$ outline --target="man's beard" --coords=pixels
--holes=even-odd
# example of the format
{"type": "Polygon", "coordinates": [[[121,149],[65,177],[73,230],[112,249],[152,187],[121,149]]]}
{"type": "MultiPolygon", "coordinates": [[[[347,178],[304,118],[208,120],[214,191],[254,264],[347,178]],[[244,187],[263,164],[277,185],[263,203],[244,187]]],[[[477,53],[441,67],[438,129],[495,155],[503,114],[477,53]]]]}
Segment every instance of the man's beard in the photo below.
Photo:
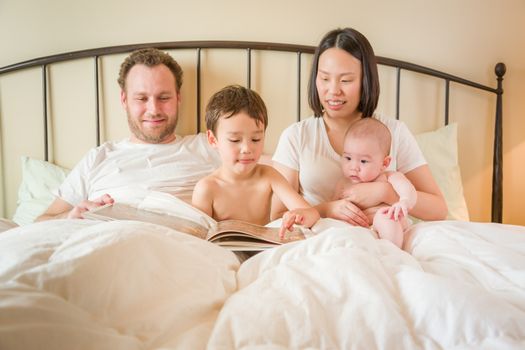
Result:
{"type": "Polygon", "coordinates": [[[146,134],[140,127],[140,122],[132,118],[129,113],[127,114],[128,124],[130,130],[134,135],[138,139],[144,142],[153,144],[157,144],[162,143],[165,139],[174,134],[175,129],[177,125],[178,119],[178,112],[174,119],[170,119],[170,122],[164,126],[164,129],[159,133],[152,133],[146,134]]]}

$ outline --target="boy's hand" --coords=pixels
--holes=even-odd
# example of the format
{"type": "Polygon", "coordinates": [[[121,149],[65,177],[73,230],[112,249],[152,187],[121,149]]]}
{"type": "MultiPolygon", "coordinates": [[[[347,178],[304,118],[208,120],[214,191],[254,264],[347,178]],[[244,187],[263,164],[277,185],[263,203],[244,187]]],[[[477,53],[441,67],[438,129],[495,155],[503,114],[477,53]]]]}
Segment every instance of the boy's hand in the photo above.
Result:
{"type": "Polygon", "coordinates": [[[281,240],[283,238],[287,230],[290,231],[292,230],[294,224],[303,225],[310,228],[319,220],[320,216],[319,212],[315,208],[309,207],[311,208],[302,208],[296,209],[286,212],[283,216],[281,227],[279,232],[281,240]]]}
{"type": "Polygon", "coordinates": [[[280,239],[283,239],[285,235],[286,231],[291,231],[293,227],[294,224],[297,224],[302,225],[304,222],[304,215],[299,211],[301,210],[292,210],[294,211],[289,211],[284,213],[282,220],[281,229],[280,227],[279,235],[280,239]]]}

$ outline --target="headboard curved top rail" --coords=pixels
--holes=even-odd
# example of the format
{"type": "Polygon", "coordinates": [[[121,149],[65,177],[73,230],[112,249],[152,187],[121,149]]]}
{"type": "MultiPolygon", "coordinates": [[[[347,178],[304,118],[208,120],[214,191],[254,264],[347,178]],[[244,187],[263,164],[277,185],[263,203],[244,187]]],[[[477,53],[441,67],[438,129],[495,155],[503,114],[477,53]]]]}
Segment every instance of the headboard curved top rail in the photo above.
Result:
{"type": "MultiPolygon", "coordinates": [[[[102,56],[129,52],[143,48],[152,47],[160,49],[194,49],[198,48],[205,49],[245,49],[274,51],[295,52],[313,54],[315,50],[315,46],[280,43],[239,41],[180,41],[178,42],[164,42],[135,44],[112,46],[82,50],[46,56],[16,63],[2,67],[0,67],[0,74],[27,68],[66,61],[83,58],[102,56]]],[[[405,61],[381,56],[376,56],[378,64],[384,65],[429,75],[466,85],[491,92],[497,93],[499,89],[487,86],[440,71],[405,61]]],[[[495,72],[498,77],[503,77],[506,69],[504,63],[496,63],[495,72]]]]}
{"type": "MultiPolygon", "coordinates": [[[[130,52],[141,48],[154,47],[164,50],[193,49],[197,50],[196,61],[196,77],[197,131],[201,131],[201,123],[200,108],[201,102],[200,49],[233,49],[246,50],[247,86],[251,88],[252,51],[268,51],[297,53],[297,80],[295,93],[297,97],[297,121],[301,115],[301,58],[303,54],[314,54],[315,46],[265,42],[233,41],[177,41],[173,42],[165,42],[147,43],[113,46],[69,52],[37,58],[5,66],[0,68],[0,77],[5,74],[34,67],[42,67],[42,86],[44,125],[44,153],[46,161],[49,155],[48,142],[48,110],[47,103],[48,97],[47,90],[48,66],[56,63],[86,58],[94,58],[94,72],[96,104],[97,136],[97,145],[100,144],[100,136],[99,75],[98,61],[102,57],[130,52]]],[[[457,83],[497,95],[495,117],[492,185],[492,222],[502,222],[502,96],[503,92],[502,81],[506,70],[504,63],[499,63],[494,67],[497,78],[497,87],[495,88],[427,67],[400,60],[385,57],[377,56],[378,64],[395,68],[397,72],[396,83],[396,118],[399,118],[401,71],[411,71],[444,80],[445,84],[445,94],[444,123],[448,124],[450,82],[457,83]]],[[[4,178],[2,185],[4,189],[6,185],[4,178]]]]}
{"type": "Polygon", "coordinates": [[[112,46],[82,50],[53,55],[46,56],[25,61],[6,66],[0,68],[0,74],[27,68],[77,59],[109,55],[114,54],[125,53],[140,49],[152,47],[163,50],[186,49],[245,49],[275,51],[294,52],[313,54],[315,50],[314,46],[291,44],[263,42],[233,41],[180,41],[178,42],[164,42],[135,44],[112,46]]]}

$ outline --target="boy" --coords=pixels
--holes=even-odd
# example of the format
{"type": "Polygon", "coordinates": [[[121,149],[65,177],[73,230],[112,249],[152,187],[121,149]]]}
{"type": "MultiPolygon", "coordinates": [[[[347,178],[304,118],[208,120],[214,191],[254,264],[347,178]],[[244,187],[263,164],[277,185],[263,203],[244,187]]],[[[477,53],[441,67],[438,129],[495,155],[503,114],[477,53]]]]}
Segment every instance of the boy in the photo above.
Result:
{"type": "Polygon", "coordinates": [[[274,194],[291,210],[284,214],[280,232],[281,238],[295,223],[310,227],[316,223],[320,216],[316,209],[311,207],[289,184],[283,176],[270,166],[257,164],[263,151],[265,132],[268,122],[266,107],[260,96],[254,91],[238,85],[232,85],[224,88],[212,96],[206,108],[207,137],[210,145],[218,150],[223,164],[210,175],[200,180],[195,186],[192,199],[193,206],[208,214],[216,220],[235,219],[265,226],[270,220],[271,199],[274,194]]]}
{"type": "Polygon", "coordinates": [[[403,232],[408,226],[407,212],[415,205],[417,198],[416,190],[409,180],[400,172],[385,171],[391,160],[390,155],[391,135],[387,127],[380,121],[371,117],[367,117],[354,122],[347,130],[344,139],[343,156],[340,158],[344,177],[337,183],[334,198],[339,199],[344,197],[345,191],[354,184],[364,182],[389,182],[399,196],[399,201],[389,206],[381,206],[374,215],[372,228],[378,233],[380,238],[388,239],[401,248],[403,243],[403,232]]]}

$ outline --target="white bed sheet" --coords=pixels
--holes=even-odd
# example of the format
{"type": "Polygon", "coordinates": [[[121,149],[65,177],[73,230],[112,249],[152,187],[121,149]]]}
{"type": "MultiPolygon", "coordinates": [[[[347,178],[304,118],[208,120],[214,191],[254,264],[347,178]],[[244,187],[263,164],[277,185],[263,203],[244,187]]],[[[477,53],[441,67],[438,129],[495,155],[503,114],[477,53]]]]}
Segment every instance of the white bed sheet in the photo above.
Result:
{"type": "Polygon", "coordinates": [[[239,264],[234,255],[208,242],[156,225],[128,221],[99,223],[79,220],[59,220],[32,224],[0,234],[0,349],[40,349],[43,343],[47,349],[99,349],[190,348],[195,349],[204,348],[218,312],[224,302],[236,289],[235,274],[239,264]]]}
{"type": "Polygon", "coordinates": [[[459,222],[421,223],[413,226],[408,235],[404,252],[387,241],[378,240],[366,229],[350,227],[332,220],[324,220],[316,226],[316,236],[261,253],[239,266],[234,254],[197,238],[156,225],[128,221],[99,223],[85,220],[60,220],[33,224],[6,231],[0,235],[0,349],[36,349],[42,347],[53,349],[297,349],[525,349],[525,227],[459,222]]]}
{"type": "Polygon", "coordinates": [[[367,230],[359,228],[346,229],[332,228],[315,237],[256,256],[243,264],[237,274],[239,290],[227,300],[220,313],[210,339],[210,348],[242,348],[253,345],[272,344],[272,348],[357,349],[525,349],[525,227],[460,222],[418,223],[410,231],[404,253],[387,241],[378,240],[367,230]]]}

